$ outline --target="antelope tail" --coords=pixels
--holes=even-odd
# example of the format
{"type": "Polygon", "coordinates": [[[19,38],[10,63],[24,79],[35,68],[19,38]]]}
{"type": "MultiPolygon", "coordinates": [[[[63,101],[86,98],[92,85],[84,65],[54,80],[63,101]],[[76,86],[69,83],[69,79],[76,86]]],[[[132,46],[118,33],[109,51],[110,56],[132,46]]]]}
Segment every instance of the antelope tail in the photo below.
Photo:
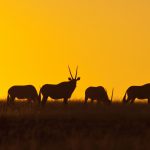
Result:
{"type": "Polygon", "coordinates": [[[112,102],[114,91],[114,87],[112,90],[111,101],[112,102]]]}
{"type": "Polygon", "coordinates": [[[127,91],[124,96],[122,101],[125,102],[126,102],[126,97],[127,91]]]}
{"type": "Polygon", "coordinates": [[[7,103],[11,102],[10,101],[10,96],[8,92],[7,99],[7,103]]]}
{"type": "Polygon", "coordinates": [[[39,92],[38,98],[39,104],[41,101],[41,88],[39,92]]]}

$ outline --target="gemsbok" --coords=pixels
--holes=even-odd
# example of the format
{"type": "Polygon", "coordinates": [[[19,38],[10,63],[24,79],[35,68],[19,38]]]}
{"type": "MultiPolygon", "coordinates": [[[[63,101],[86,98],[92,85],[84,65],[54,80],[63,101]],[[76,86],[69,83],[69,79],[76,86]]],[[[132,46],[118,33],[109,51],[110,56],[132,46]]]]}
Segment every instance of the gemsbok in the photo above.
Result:
{"type": "Polygon", "coordinates": [[[132,86],[128,88],[124,96],[122,101],[124,102],[122,103],[129,103],[131,104],[132,102],[133,104],[136,98],[139,99],[148,99],[148,103],[150,103],[150,83],[140,86],[132,86]]]}
{"type": "Polygon", "coordinates": [[[8,93],[7,99],[7,103],[13,103],[15,99],[15,98],[22,99],[27,99],[29,101],[38,102],[38,94],[34,86],[32,85],[21,85],[17,86],[13,86],[9,88],[8,93]]]}
{"type": "Polygon", "coordinates": [[[107,92],[103,86],[99,86],[97,87],[88,87],[85,92],[85,105],[87,103],[88,99],[91,99],[91,103],[92,102],[95,100],[97,100],[97,102],[101,102],[106,104],[110,104],[112,102],[113,94],[113,89],[112,92],[111,99],[109,99],[107,92]]]}
{"type": "Polygon", "coordinates": [[[76,87],[76,83],[79,79],[80,81],[80,77],[77,77],[78,70],[78,66],[76,69],[76,73],[74,78],[71,72],[69,65],[68,67],[70,74],[71,77],[68,78],[69,81],[63,82],[60,83],[55,85],[53,84],[46,84],[41,87],[39,94],[39,99],[41,99],[41,94],[43,98],[42,97],[41,103],[44,105],[46,102],[48,98],[49,97],[56,100],[59,99],[63,99],[63,101],[66,105],[68,101],[68,100],[71,96],[76,87]]]}

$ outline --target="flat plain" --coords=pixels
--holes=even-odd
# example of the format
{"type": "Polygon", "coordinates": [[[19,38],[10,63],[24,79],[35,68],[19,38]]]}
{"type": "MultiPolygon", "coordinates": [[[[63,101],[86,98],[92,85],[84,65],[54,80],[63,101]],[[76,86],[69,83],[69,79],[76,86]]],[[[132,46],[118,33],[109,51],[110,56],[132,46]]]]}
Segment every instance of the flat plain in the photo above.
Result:
{"type": "Polygon", "coordinates": [[[15,102],[12,106],[7,106],[6,102],[0,101],[0,149],[9,149],[13,150],[20,149],[36,150],[36,149],[69,150],[100,150],[130,150],[128,149],[137,150],[145,150],[150,149],[150,105],[146,104],[140,104],[138,103],[130,105],[125,105],[120,103],[116,103],[109,105],[98,104],[94,103],[94,104],[89,103],[85,105],[81,102],[72,102],[70,101],[68,105],[64,105],[63,103],[59,102],[48,102],[44,108],[38,105],[25,102],[15,102]]]}

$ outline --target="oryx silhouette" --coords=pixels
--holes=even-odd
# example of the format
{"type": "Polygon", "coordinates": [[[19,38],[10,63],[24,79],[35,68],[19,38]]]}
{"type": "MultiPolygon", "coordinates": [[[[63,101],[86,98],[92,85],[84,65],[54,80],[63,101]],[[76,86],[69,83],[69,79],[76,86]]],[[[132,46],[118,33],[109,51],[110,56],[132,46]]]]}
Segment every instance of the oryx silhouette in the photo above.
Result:
{"type": "Polygon", "coordinates": [[[80,77],[77,77],[78,70],[78,66],[76,69],[76,73],[74,78],[71,72],[69,65],[68,67],[70,74],[71,77],[67,78],[69,79],[69,81],[58,83],[60,84],[47,84],[43,85],[41,89],[40,90],[39,95],[39,99],[41,99],[41,94],[43,97],[41,101],[42,104],[44,105],[46,102],[49,96],[50,97],[53,99],[63,99],[64,103],[67,104],[68,100],[71,96],[76,87],[76,83],[79,79],[80,81],[80,77]]]}
{"type": "Polygon", "coordinates": [[[127,90],[123,98],[122,102],[125,103],[134,103],[134,102],[136,98],[141,99],[148,99],[148,103],[150,103],[150,83],[146,83],[148,84],[145,84],[141,86],[130,86],[127,90]],[[127,100],[126,98],[127,96],[127,100]]]}
{"type": "Polygon", "coordinates": [[[27,100],[35,102],[38,101],[38,94],[35,87],[32,85],[16,85],[18,86],[13,86],[9,88],[8,93],[7,99],[7,103],[13,103],[15,99],[15,98],[22,99],[27,99],[27,100]]]}
{"type": "Polygon", "coordinates": [[[91,103],[92,102],[95,100],[97,100],[97,102],[102,102],[106,104],[110,104],[112,102],[113,94],[113,89],[112,91],[112,95],[110,100],[107,93],[107,92],[103,86],[99,86],[95,87],[88,87],[85,92],[85,105],[87,103],[88,99],[91,99],[91,103]]]}

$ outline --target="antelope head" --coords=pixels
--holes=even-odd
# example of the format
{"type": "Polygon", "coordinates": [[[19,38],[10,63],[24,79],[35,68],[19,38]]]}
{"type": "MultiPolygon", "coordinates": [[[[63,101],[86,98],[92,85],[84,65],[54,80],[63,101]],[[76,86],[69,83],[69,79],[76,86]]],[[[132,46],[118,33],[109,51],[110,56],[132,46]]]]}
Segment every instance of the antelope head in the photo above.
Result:
{"type": "Polygon", "coordinates": [[[72,75],[70,67],[68,66],[69,71],[70,75],[71,76],[67,79],[70,81],[74,81],[75,82],[81,79],[79,78],[81,77],[77,77],[78,71],[78,67],[77,65],[75,77],[72,76],[74,75],[72,75]]]}

